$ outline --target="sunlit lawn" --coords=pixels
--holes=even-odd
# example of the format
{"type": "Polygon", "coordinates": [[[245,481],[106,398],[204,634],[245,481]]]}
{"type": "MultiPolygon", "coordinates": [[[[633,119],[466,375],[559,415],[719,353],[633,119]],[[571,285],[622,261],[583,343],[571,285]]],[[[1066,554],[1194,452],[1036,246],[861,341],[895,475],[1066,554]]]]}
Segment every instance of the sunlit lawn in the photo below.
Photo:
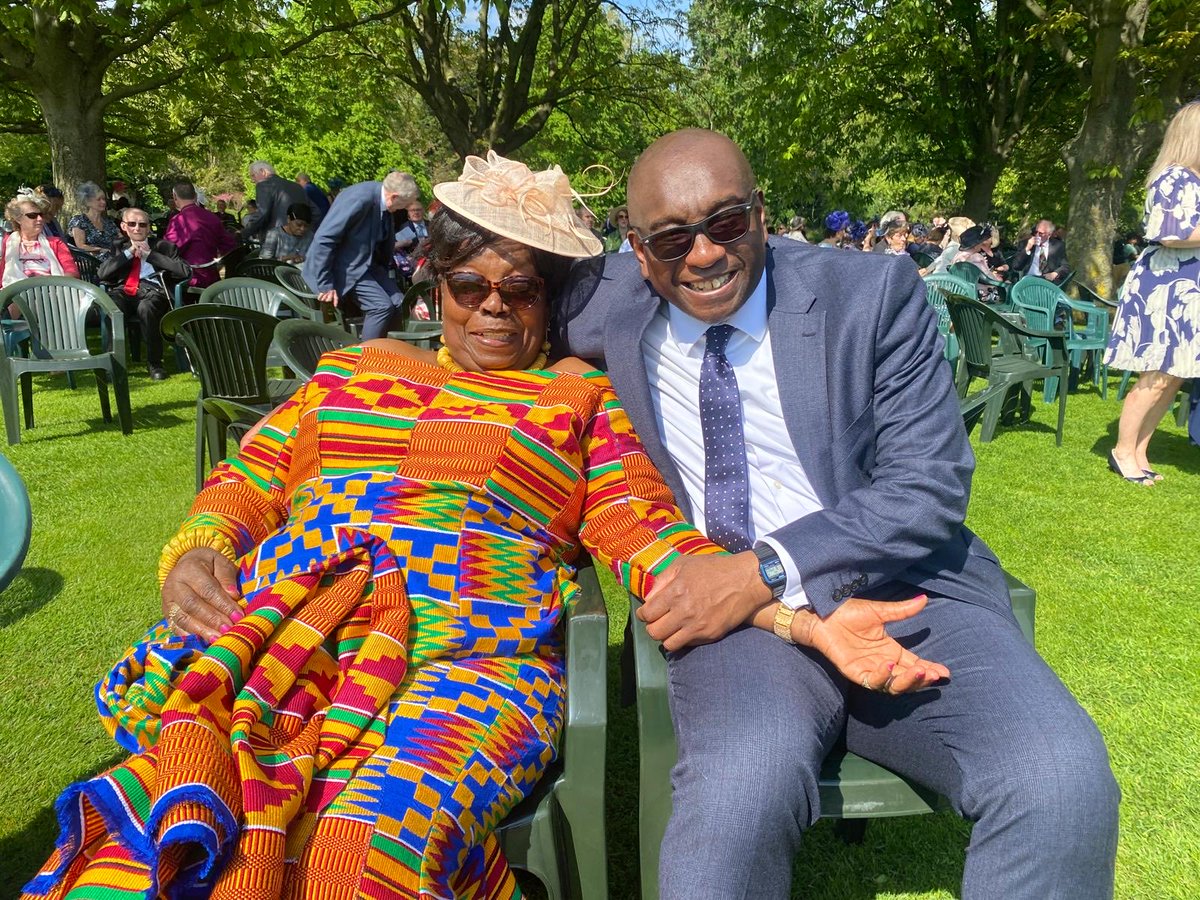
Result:
{"type": "MultiPolygon", "coordinates": [[[[1200,622],[1196,596],[1200,583],[1200,452],[1173,423],[1162,428],[1152,450],[1166,481],[1150,490],[1125,485],[1104,467],[1119,408],[1112,394],[1106,403],[1089,387],[1070,398],[1065,445],[1054,448],[1051,407],[1037,407],[1032,424],[1000,430],[994,443],[980,446],[969,524],[991,544],[1009,569],[1038,590],[1038,647],[1100,724],[1124,793],[1117,896],[1124,898],[1195,898],[1200,884],[1200,711],[1200,622]]],[[[25,570],[0,598],[0,896],[12,896],[48,853],[54,837],[52,802],[66,782],[94,773],[121,757],[96,720],[90,689],[127,643],[159,614],[154,575],[158,552],[187,509],[193,490],[194,382],[186,376],[152,384],[139,369],[133,375],[134,435],[127,437],[101,421],[95,392],[87,376],[73,393],[61,377],[38,379],[34,393],[39,425],[8,453],[31,491],[36,529],[25,570]]],[[[797,864],[796,895],[808,898],[942,898],[956,896],[969,830],[951,814],[872,823],[861,847],[838,843],[828,821],[814,829],[797,864]]],[[[608,822],[612,897],[636,896],[636,736],[633,712],[617,705],[615,684],[624,600],[613,597],[608,822]]]]}

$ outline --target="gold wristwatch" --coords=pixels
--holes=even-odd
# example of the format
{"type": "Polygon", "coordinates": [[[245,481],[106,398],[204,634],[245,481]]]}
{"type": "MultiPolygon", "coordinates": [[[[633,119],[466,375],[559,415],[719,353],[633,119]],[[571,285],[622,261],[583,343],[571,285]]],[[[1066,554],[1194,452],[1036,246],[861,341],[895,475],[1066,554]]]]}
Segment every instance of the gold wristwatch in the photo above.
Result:
{"type": "Polygon", "coordinates": [[[784,604],[780,603],[775,615],[773,625],[773,631],[777,637],[789,644],[795,645],[796,641],[792,638],[791,631],[791,625],[797,610],[784,604]]]}

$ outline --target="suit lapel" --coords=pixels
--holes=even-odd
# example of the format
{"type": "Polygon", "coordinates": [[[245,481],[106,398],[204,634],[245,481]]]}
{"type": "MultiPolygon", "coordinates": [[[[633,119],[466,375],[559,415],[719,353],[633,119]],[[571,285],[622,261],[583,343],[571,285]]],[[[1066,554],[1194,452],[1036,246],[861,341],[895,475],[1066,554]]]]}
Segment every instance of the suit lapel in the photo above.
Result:
{"type": "Polygon", "coordinates": [[[768,251],[768,329],[771,337],[772,353],[784,421],[797,456],[808,478],[823,504],[829,507],[836,501],[830,452],[832,445],[826,360],[825,323],[826,312],[817,302],[816,294],[803,279],[801,269],[791,267],[779,277],[775,264],[775,253],[768,251]]]}
{"type": "Polygon", "coordinates": [[[609,377],[650,458],[668,485],[685,517],[691,517],[690,504],[679,472],[660,439],[655,409],[651,397],[641,345],[642,338],[658,310],[658,299],[644,283],[628,300],[611,304],[605,322],[605,362],[609,377]]]}

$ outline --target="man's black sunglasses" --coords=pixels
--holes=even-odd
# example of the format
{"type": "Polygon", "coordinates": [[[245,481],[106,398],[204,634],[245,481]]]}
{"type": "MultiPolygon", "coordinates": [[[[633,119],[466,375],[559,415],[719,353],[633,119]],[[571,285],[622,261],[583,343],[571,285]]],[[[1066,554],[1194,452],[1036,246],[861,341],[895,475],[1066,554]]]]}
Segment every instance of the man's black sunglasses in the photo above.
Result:
{"type": "Polygon", "coordinates": [[[756,193],[746,202],[720,210],[695,223],[667,228],[647,236],[638,235],[640,241],[660,261],[673,261],[683,258],[691,251],[696,235],[702,231],[709,240],[719,244],[728,244],[743,238],[750,230],[757,197],[756,193]]]}

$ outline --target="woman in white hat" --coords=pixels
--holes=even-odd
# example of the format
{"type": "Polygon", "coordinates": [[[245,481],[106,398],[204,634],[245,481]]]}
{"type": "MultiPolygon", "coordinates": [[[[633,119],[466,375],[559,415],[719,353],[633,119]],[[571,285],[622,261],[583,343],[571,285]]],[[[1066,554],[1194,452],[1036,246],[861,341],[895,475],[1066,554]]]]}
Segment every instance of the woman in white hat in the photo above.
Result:
{"type": "Polygon", "coordinates": [[[442,205],[430,222],[430,259],[445,314],[445,345],[434,361],[382,340],[325,355],[312,381],[275,412],[238,457],[217,467],[161,561],[164,618],[98,689],[109,729],[136,754],[109,774],[70,789],[60,808],[81,811],[33,889],[39,894],[111,879],[132,890],[246,896],[515,896],[516,886],[491,829],[531,789],[553,758],[565,708],[561,621],[575,565],[586,550],[638,596],[679,553],[716,553],[720,549],[684,523],[603,376],[575,361],[554,368],[545,361],[550,288],[566,259],[597,254],[601,246],[575,215],[568,181],[557,167],[541,173],[493,155],[469,159],[461,179],[434,188],[442,205]]]}

